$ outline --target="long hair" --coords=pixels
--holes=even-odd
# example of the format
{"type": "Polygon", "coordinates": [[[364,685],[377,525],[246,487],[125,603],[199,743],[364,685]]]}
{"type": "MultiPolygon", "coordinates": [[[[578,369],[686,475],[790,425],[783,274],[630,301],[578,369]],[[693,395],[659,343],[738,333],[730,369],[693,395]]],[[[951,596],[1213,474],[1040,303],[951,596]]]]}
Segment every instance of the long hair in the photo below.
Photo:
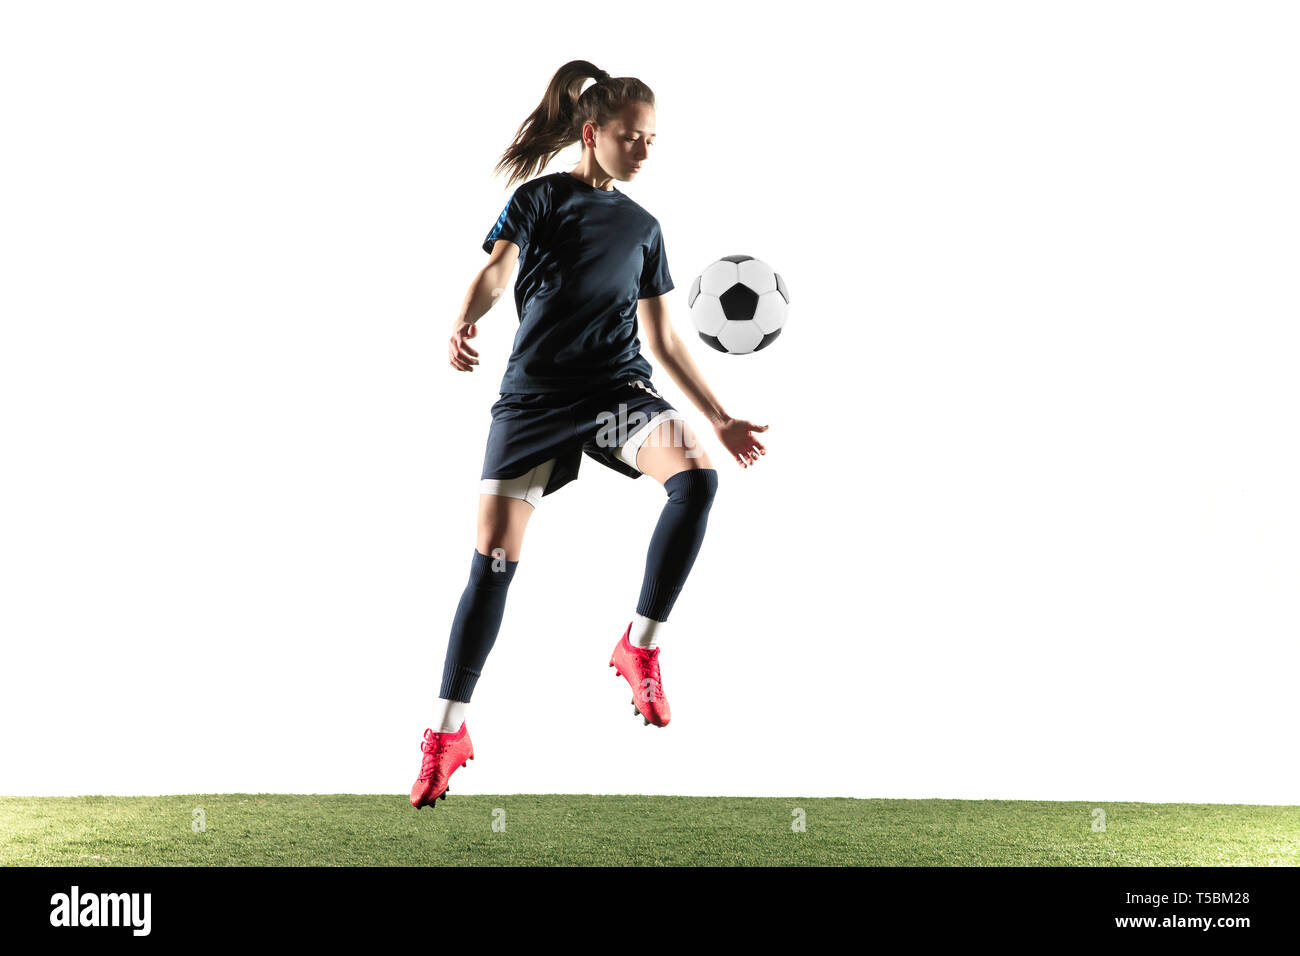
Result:
{"type": "Polygon", "coordinates": [[[538,173],[565,147],[581,139],[584,125],[589,121],[602,128],[630,103],[642,102],[654,108],[654,94],[646,84],[633,77],[613,77],[586,60],[573,60],[560,67],[550,81],[540,103],[520,126],[513,140],[497,163],[493,173],[508,172],[507,188],[538,173]],[[582,85],[591,77],[598,81],[582,92],[582,85]]]}

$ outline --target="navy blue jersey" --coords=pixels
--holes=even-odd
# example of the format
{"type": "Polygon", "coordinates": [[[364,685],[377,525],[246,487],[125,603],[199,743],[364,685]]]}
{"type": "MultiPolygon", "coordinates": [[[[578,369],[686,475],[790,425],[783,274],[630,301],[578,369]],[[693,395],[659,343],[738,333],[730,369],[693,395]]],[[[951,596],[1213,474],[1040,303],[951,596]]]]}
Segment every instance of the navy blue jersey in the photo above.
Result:
{"type": "Polygon", "coordinates": [[[515,190],[482,245],[490,253],[496,240],[512,240],[520,249],[515,299],[520,325],[500,388],[501,393],[571,392],[589,390],[632,378],[650,379],[653,370],[641,354],[637,322],[637,299],[662,295],[673,289],[658,220],[619,190],[599,190],[564,171],[532,179],[515,190]]]}

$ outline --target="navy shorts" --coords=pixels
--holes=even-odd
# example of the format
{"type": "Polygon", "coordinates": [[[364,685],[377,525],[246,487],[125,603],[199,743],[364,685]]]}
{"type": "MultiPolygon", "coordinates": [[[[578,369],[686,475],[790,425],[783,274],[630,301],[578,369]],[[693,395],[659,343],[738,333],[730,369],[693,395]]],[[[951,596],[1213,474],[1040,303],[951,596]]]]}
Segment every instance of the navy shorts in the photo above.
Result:
{"type": "MultiPolygon", "coordinates": [[[[577,478],[583,453],[627,477],[638,478],[643,474],[636,466],[636,452],[662,421],[686,419],[646,380],[638,377],[591,393],[503,393],[491,409],[492,418],[481,476],[484,493],[512,493],[513,488],[527,490],[515,495],[536,504],[538,499],[577,478]],[[506,487],[507,479],[520,479],[506,487]]],[[[674,438],[682,433],[674,429],[674,438]]]]}

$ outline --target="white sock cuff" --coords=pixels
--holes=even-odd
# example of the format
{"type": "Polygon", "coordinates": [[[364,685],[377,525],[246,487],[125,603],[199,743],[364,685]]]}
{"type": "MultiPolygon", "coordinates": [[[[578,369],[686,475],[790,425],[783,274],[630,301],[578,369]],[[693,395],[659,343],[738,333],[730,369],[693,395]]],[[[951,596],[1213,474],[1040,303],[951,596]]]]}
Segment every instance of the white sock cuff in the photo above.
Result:
{"type": "Polygon", "coordinates": [[[628,638],[630,645],[649,649],[657,646],[659,640],[663,635],[667,622],[661,622],[635,613],[628,638]]]}
{"type": "Polygon", "coordinates": [[[467,719],[467,715],[470,704],[467,702],[438,698],[435,708],[433,728],[435,733],[453,733],[459,730],[462,723],[467,719]]]}

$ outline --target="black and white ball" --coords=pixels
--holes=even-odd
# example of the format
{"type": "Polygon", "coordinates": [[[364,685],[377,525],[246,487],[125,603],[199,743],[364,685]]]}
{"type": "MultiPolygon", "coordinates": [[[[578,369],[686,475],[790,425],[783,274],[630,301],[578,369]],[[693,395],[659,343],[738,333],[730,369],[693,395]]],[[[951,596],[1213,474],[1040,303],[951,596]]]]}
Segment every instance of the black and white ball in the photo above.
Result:
{"type": "Polygon", "coordinates": [[[782,277],[764,262],[747,255],[731,255],[714,262],[695,278],[690,290],[688,304],[694,324],[702,340],[718,351],[729,354],[745,354],[763,349],[779,335],[786,321],[789,299],[788,291],[782,277]]]}

